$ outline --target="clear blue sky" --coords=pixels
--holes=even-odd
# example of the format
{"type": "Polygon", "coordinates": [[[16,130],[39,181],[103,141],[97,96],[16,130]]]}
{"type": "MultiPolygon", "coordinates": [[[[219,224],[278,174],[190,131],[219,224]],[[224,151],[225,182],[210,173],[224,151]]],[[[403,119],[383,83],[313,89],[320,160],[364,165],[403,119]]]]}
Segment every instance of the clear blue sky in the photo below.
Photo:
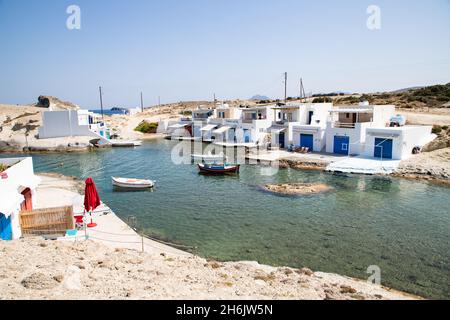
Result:
{"type": "Polygon", "coordinates": [[[162,102],[201,99],[212,99],[213,92],[220,98],[249,98],[257,93],[275,98],[283,95],[282,72],[289,72],[289,96],[298,95],[298,80],[302,75],[307,92],[327,92],[332,91],[369,92],[402,88],[411,86],[450,82],[450,0],[411,1],[403,0],[323,0],[313,1],[291,0],[170,0],[151,1],[51,0],[44,1],[0,0],[0,103],[33,103],[40,94],[53,95],[79,104],[85,108],[98,108],[98,86],[103,85],[105,106],[139,106],[139,91],[143,91],[146,106],[155,104],[160,94],[162,102]],[[81,30],[67,30],[66,25],[66,7],[75,3],[81,7],[81,30]],[[366,27],[367,7],[376,3],[381,9],[381,30],[371,31],[366,27]]]}

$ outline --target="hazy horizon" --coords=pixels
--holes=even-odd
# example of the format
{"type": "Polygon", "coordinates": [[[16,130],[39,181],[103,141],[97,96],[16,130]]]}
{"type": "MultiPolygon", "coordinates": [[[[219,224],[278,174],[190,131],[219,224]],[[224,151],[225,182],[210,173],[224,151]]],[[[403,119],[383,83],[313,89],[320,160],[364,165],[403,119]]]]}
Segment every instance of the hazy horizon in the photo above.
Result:
{"type": "Polygon", "coordinates": [[[327,0],[310,2],[297,0],[269,1],[206,0],[130,1],[34,1],[0,0],[0,38],[3,49],[0,54],[0,103],[21,104],[36,102],[39,95],[51,95],[77,104],[86,109],[99,109],[98,85],[103,87],[105,107],[135,107],[140,105],[140,92],[144,91],[144,106],[156,105],[161,96],[161,103],[183,101],[212,100],[214,92],[218,99],[248,99],[255,95],[263,95],[274,99],[284,97],[283,73],[288,71],[288,96],[299,96],[299,78],[303,78],[306,92],[325,93],[338,91],[366,93],[388,91],[450,82],[450,0],[420,1],[381,1],[347,0],[337,3],[327,0]],[[77,4],[81,11],[81,30],[69,30],[65,23],[70,15],[66,11],[71,4],[77,4]],[[367,9],[371,4],[380,7],[380,30],[370,30],[366,24],[369,16],[367,9]]]}

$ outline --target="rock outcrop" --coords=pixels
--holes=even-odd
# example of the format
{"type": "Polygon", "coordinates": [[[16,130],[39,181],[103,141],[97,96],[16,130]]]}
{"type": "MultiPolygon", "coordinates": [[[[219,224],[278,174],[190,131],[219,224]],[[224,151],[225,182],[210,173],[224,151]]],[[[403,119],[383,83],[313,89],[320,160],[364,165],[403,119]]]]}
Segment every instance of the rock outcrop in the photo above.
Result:
{"type": "Polygon", "coordinates": [[[333,187],[329,186],[325,184],[317,183],[284,183],[282,184],[268,184],[263,187],[265,191],[287,195],[309,195],[321,193],[326,192],[333,190],[333,187]]]}
{"type": "Polygon", "coordinates": [[[42,95],[38,97],[38,101],[36,105],[36,107],[38,107],[50,109],[55,111],[56,110],[69,110],[73,109],[77,110],[81,108],[77,105],[70,102],[64,101],[52,96],[44,96],[42,95]]]}

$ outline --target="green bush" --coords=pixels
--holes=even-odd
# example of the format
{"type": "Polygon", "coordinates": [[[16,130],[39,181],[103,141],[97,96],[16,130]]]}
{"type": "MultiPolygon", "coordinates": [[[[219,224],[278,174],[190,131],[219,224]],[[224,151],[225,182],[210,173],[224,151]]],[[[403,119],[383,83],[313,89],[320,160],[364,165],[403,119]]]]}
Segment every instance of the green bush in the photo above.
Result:
{"type": "Polygon", "coordinates": [[[367,102],[372,103],[373,99],[374,98],[370,95],[364,94],[360,97],[359,101],[362,102],[369,101],[367,102]]]}
{"type": "Polygon", "coordinates": [[[6,170],[7,168],[8,170],[8,166],[5,165],[0,163],[0,173],[6,170]]]}
{"type": "Polygon", "coordinates": [[[330,103],[334,101],[329,97],[318,97],[313,99],[312,103],[330,103]]]}
{"type": "Polygon", "coordinates": [[[437,134],[441,133],[442,131],[442,127],[438,125],[434,125],[432,131],[432,133],[437,134]]]}
{"type": "Polygon", "coordinates": [[[133,130],[144,133],[157,133],[158,123],[150,123],[146,121],[143,121],[133,130]]]}
{"type": "Polygon", "coordinates": [[[360,102],[358,97],[352,96],[347,96],[349,97],[345,97],[336,99],[336,104],[356,104],[360,102]]]}
{"type": "Polygon", "coordinates": [[[446,125],[444,126],[442,126],[441,129],[446,131],[446,129],[447,131],[449,127],[446,125]]]}

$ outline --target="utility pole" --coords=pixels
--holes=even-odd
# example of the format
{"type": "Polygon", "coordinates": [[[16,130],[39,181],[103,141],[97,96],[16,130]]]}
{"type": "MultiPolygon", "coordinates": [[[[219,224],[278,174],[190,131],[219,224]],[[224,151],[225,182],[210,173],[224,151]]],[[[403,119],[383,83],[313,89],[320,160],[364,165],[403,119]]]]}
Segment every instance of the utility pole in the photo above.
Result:
{"type": "Polygon", "coordinates": [[[161,100],[159,95],[158,97],[158,105],[160,108],[161,104],[161,100]]]}
{"type": "Polygon", "coordinates": [[[284,73],[284,77],[285,81],[284,79],[285,89],[285,95],[284,93],[285,99],[284,97],[285,104],[287,101],[287,87],[288,73],[286,72],[284,73]]]}
{"type": "Polygon", "coordinates": [[[306,102],[306,95],[303,84],[302,78],[300,78],[300,93],[299,97],[300,101],[305,102],[306,102]]]}
{"type": "Polygon", "coordinates": [[[102,88],[103,87],[99,86],[100,102],[101,110],[102,120],[104,121],[103,105],[102,94],[102,88]]]}
{"type": "Polygon", "coordinates": [[[143,95],[142,91],[140,95],[141,101],[141,112],[144,112],[144,106],[143,99],[143,95]]]}

